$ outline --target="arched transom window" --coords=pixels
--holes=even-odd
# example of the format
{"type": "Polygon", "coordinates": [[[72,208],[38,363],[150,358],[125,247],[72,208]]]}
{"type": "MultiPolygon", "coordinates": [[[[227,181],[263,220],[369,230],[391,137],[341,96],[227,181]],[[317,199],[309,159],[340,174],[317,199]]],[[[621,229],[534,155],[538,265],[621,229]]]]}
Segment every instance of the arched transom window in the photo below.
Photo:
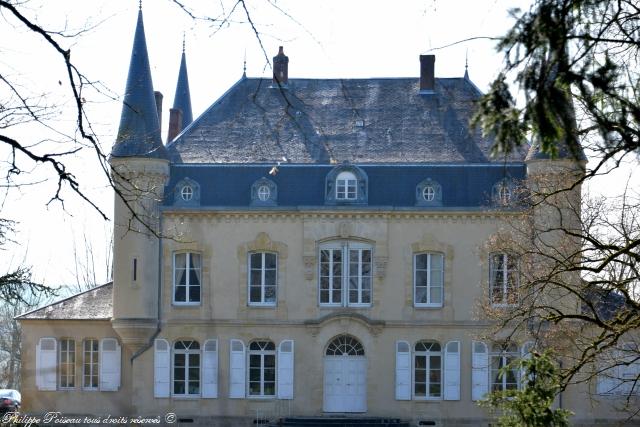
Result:
{"type": "Polygon", "coordinates": [[[198,341],[182,340],[174,343],[173,360],[173,395],[198,395],[200,392],[200,347],[198,341]]]}
{"type": "Polygon", "coordinates": [[[332,340],[328,346],[326,352],[326,356],[364,356],[364,349],[362,345],[358,340],[351,336],[347,335],[340,335],[332,340]]]}

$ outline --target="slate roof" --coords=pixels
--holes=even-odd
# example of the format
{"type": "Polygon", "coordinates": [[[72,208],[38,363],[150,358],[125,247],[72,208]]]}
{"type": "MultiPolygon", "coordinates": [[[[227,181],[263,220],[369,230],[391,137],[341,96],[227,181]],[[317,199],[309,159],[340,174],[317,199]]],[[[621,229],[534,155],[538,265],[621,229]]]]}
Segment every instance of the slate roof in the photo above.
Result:
{"type": "Polygon", "coordinates": [[[193,120],[191,102],[186,60],[186,55],[183,49],[181,60],[175,94],[174,99],[173,108],[182,110],[182,118],[181,129],[186,128],[193,120]]]}
{"type": "MultiPolygon", "coordinates": [[[[434,94],[419,94],[419,78],[323,79],[289,79],[287,88],[272,87],[271,79],[243,77],[167,146],[171,161],[179,163],[273,163],[279,161],[324,164],[348,162],[360,165],[368,163],[439,163],[443,162],[482,163],[506,160],[489,158],[492,139],[482,137],[479,129],[470,130],[469,121],[475,109],[474,102],[481,94],[472,82],[464,78],[436,78],[434,94]]],[[[514,154],[507,161],[523,161],[528,146],[514,154]]]]}
{"type": "Polygon", "coordinates": [[[141,8],[138,15],[133,45],[118,134],[111,153],[112,157],[145,157],[167,159],[166,149],[162,142],[159,121],[152,82],[141,8]]]}
{"type": "MultiPolygon", "coordinates": [[[[494,185],[504,179],[523,180],[527,174],[524,162],[503,164],[368,164],[359,165],[368,177],[368,207],[387,208],[416,208],[416,186],[428,177],[440,184],[442,188],[442,208],[491,207],[491,192],[494,185]]],[[[271,165],[208,164],[204,165],[172,164],[170,174],[170,181],[165,192],[164,206],[173,205],[176,185],[187,177],[200,185],[200,206],[231,207],[249,207],[251,200],[251,187],[256,180],[265,177],[273,181],[278,187],[277,207],[294,207],[317,208],[325,205],[325,184],[327,175],[336,165],[281,164],[275,176],[269,175],[271,165]]],[[[350,209],[362,209],[357,206],[349,206],[350,209]]]]}
{"type": "Polygon", "coordinates": [[[26,313],[16,317],[19,320],[110,320],[113,316],[113,281],[112,282],[99,286],[26,313]]]}

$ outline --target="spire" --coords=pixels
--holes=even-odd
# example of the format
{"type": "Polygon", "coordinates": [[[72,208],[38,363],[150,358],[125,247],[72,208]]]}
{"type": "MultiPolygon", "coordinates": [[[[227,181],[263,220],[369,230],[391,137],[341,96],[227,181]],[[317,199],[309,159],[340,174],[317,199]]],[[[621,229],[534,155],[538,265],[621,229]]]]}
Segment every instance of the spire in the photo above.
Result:
{"type": "Polygon", "coordinates": [[[465,69],[464,78],[465,80],[469,80],[468,67],[468,50],[465,54],[465,69]]]}
{"type": "Polygon", "coordinates": [[[174,100],[173,109],[178,109],[182,111],[182,120],[180,129],[184,129],[193,121],[192,114],[190,94],[186,62],[185,45],[185,40],[183,34],[183,48],[178,78],[174,100]]]}
{"type": "Polygon", "coordinates": [[[120,124],[117,137],[111,153],[112,157],[147,157],[167,159],[168,155],[161,139],[159,121],[151,75],[143,23],[142,10],[140,9],[138,15],[129,69],[124,98],[120,124]]]}

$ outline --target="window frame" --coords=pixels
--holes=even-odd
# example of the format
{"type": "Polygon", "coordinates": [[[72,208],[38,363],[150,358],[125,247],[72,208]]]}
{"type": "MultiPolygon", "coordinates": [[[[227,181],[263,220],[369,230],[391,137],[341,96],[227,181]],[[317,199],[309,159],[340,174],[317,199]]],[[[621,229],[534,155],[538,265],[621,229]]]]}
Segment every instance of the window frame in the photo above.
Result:
{"type": "Polygon", "coordinates": [[[494,307],[508,307],[518,305],[519,301],[520,273],[520,262],[519,257],[507,252],[494,252],[489,255],[489,296],[490,304],[494,307]],[[494,289],[498,288],[494,278],[500,270],[502,273],[502,282],[500,285],[502,297],[500,302],[494,301],[494,289]],[[509,298],[509,276],[514,275],[513,298],[509,298]],[[499,269],[494,268],[494,256],[501,256],[503,268],[499,269]],[[515,260],[515,268],[509,269],[509,262],[515,260]]]}
{"type": "Polygon", "coordinates": [[[444,306],[444,291],[445,285],[444,281],[445,277],[445,253],[434,251],[424,251],[420,252],[414,253],[413,260],[413,297],[414,307],[419,308],[440,308],[444,306]],[[431,277],[432,271],[431,267],[432,257],[435,255],[442,257],[441,270],[441,282],[440,287],[441,291],[440,295],[441,297],[440,302],[431,302],[431,291],[433,287],[431,277]],[[421,269],[419,270],[427,272],[427,282],[426,286],[419,286],[422,287],[426,287],[427,297],[428,302],[424,303],[418,302],[417,293],[418,288],[416,279],[417,279],[418,268],[417,257],[427,255],[427,270],[421,269]]]}
{"type": "Polygon", "coordinates": [[[278,292],[278,253],[271,251],[252,251],[247,254],[247,267],[248,271],[247,278],[247,305],[254,307],[273,307],[277,306],[278,292]],[[252,255],[256,255],[261,254],[261,269],[260,267],[261,276],[260,291],[261,301],[255,302],[251,300],[251,288],[254,287],[251,282],[252,278],[252,272],[254,269],[251,264],[252,260],[252,255]],[[272,302],[265,301],[266,289],[267,288],[266,281],[266,274],[267,270],[272,270],[266,268],[266,254],[275,255],[275,266],[274,270],[275,274],[274,282],[273,286],[275,290],[274,301],[272,302]]]}
{"type": "Polygon", "coordinates": [[[100,368],[101,364],[100,355],[100,340],[93,338],[85,338],[83,341],[82,354],[83,352],[82,375],[82,389],[86,391],[98,391],[100,387],[100,368]],[[91,379],[95,376],[96,382],[96,386],[91,385],[87,386],[86,381],[87,377],[91,379]],[[88,353],[86,347],[88,343],[95,344],[96,349],[91,348],[88,353]],[[87,364],[89,365],[89,375],[86,374],[87,364]],[[90,361],[87,360],[87,354],[89,354],[90,361]],[[94,353],[96,358],[95,363],[93,360],[94,353]]]}
{"type": "Polygon", "coordinates": [[[278,381],[277,374],[278,369],[277,362],[277,348],[274,341],[267,339],[259,339],[251,341],[247,346],[246,369],[246,394],[247,398],[256,399],[275,399],[277,396],[277,385],[278,381]],[[259,356],[260,363],[258,367],[260,375],[260,379],[258,382],[260,386],[260,394],[252,394],[251,387],[251,374],[252,366],[251,362],[252,358],[251,356],[259,356]],[[265,362],[266,357],[273,357],[273,385],[273,394],[265,394],[265,372],[267,368],[265,362]],[[260,343],[268,345],[270,344],[273,348],[272,350],[266,350],[264,347],[259,350],[252,350],[251,347],[254,343],[260,345],[260,343]]]}
{"type": "Polygon", "coordinates": [[[200,398],[202,393],[202,348],[197,340],[193,339],[179,339],[174,341],[171,347],[170,384],[170,393],[172,397],[183,398],[200,398]],[[175,393],[175,384],[177,380],[175,379],[176,367],[175,359],[177,355],[184,355],[184,359],[185,365],[181,367],[184,371],[184,378],[183,380],[185,393],[175,393]],[[198,371],[198,380],[189,380],[189,372],[192,367],[190,363],[190,355],[198,355],[198,363],[197,367],[198,371]],[[181,342],[186,343],[196,343],[198,347],[197,349],[192,349],[190,344],[188,349],[176,349],[176,345],[181,342]],[[190,382],[197,381],[198,389],[198,393],[189,393],[190,382]]]}
{"type": "Polygon", "coordinates": [[[203,276],[202,272],[203,258],[201,252],[179,251],[173,253],[172,266],[172,304],[175,306],[197,306],[202,304],[202,280],[203,276]],[[185,280],[185,301],[176,301],[177,287],[176,275],[177,273],[177,267],[176,258],[180,255],[185,255],[185,266],[184,268],[186,277],[185,280]],[[190,284],[190,274],[187,273],[192,269],[189,268],[192,255],[198,255],[200,258],[200,266],[197,268],[199,280],[198,289],[199,287],[198,297],[198,301],[190,301],[190,288],[196,286],[190,284]]]}
{"type": "Polygon", "coordinates": [[[339,172],[336,176],[335,181],[335,200],[342,202],[350,202],[358,200],[358,179],[355,173],[350,170],[344,170],[339,172]],[[341,186],[345,187],[341,191],[340,188],[341,186]],[[340,193],[343,193],[343,197],[340,197],[340,193]],[[352,197],[349,197],[350,193],[353,193],[352,197]]]}
{"type": "Polygon", "coordinates": [[[373,284],[374,278],[373,271],[374,265],[373,261],[374,255],[374,250],[373,245],[366,243],[354,241],[334,241],[322,243],[318,247],[318,297],[318,305],[321,307],[343,307],[366,308],[372,306],[373,298],[373,284]],[[349,287],[352,274],[351,275],[350,256],[352,251],[358,251],[358,260],[357,264],[358,268],[357,283],[357,302],[350,302],[350,291],[349,287]],[[333,251],[339,251],[341,255],[340,268],[340,302],[333,302],[333,293],[337,290],[333,287],[334,281],[334,264],[333,251]],[[322,251],[332,251],[329,260],[329,276],[322,276],[322,251]],[[322,281],[325,277],[329,279],[328,294],[328,302],[322,302],[322,281]],[[363,251],[369,251],[369,270],[366,276],[362,274],[364,265],[367,261],[363,261],[363,251]],[[369,281],[369,302],[363,302],[363,295],[366,290],[363,286],[365,276],[369,281]]]}
{"type": "Polygon", "coordinates": [[[444,382],[444,353],[442,344],[435,340],[420,340],[415,343],[412,349],[412,396],[414,400],[421,400],[436,401],[443,400],[444,382]],[[425,374],[425,396],[418,396],[416,393],[416,382],[417,358],[419,357],[425,357],[425,362],[424,366],[425,374]],[[429,389],[432,384],[430,380],[430,374],[432,370],[439,370],[440,374],[440,382],[439,380],[440,391],[439,396],[431,396],[429,390],[429,389]],[[441,350],[437,351],[433,351],[429,350],[425,351],[420,351],[416,350],[416,346],[427,343],[432,345],[437,344],[441,350]],[[432,369],[431,362],[431,357],[440,357],[440,365],[438,369],[432,369]]]}
{"type": "Polygon", "coordinates": [[[73,338],[61,338],[59,342],[58,359],[57,363],[58,371],[58,384],[60,390],[74,390],[76,387],[76,340],[73,338]],[[67,385],[63,386],[63,364],[67,367],[67,372],[65,376],[67,385]],[[69,343],[73,343],[73,350],[69,349],[69,343]],[[63,341],[66,345],[66,349],[63,353],[63,341]],[[63,354],[66,354],[66,361],[63,362],[63,354]],[[70,378],[72,381],[71,385],[67,384],[70,378]],[[71,362],[69,362],[69,356],[73,356],[71,362]],[[71,374],[68,373],[70,368],[71,374]]]}
{"type": "Polygon", "coordinates": [[[488,372],[489,378],[488,389],[489,393],[496,391],[499,392],[503,392],[511,390],[520,390],[521,386],[521,373],[519,368],[510,369],[515,378],[515,388],[508,388],[507,384],[514,384],[507,381],[507,376],[500,373],[499,371],[506,366],[516,363],[522,356],[520,349],[515,343],[492,343],[489,348],[488,359],[488,372]],[[494,389],[494,384],[498,384],[494,380],[494,374],[500,376],[500,385],[499,389],[494,389]],[[494,368],[493,359],[499,359],[498,364],[498,369],[494,368]],[[497,346],[501,347],[499,351],[494,350],[497,346]],[[510,347],[510,351],[506,350],[510,347]]]}
{"type": "Polygon", "coordinates": [[[193,199],[194,193],[193,187],[189,184],[185,184],[181,187],[180,191],[180,195],[183,201],[188,202],[189,202],[193,199]]]}

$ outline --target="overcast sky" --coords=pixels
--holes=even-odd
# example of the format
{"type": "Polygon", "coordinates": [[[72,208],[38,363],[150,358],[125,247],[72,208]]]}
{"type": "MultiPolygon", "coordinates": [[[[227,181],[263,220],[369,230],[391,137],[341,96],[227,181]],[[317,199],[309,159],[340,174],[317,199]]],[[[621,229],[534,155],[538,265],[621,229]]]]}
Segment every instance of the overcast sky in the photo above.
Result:
{"type": "MultiPolygon", "coordinates": [[[[514,7],[528,8],[528,1],[505,0],[387,1],[308,0],[304,1],[247,0],[250,14],[261,36],[260,40],[270,59],[281,44],[289,58],[289,77],[344,78],[419,76],[418,55],[425,53],[436,53],[436,77],[462,77],[467,57],[471,80],[484,92],[500,66],[502,57],[494,51],[494,41],[485,39],[456,43],[470,38],[500,36],[513,24],[507,11],[514,7]]],[[[228,22],[220,28],[217,22],[191,18],[169,0],[144,0],[143,11],[154,89],[164,93],[163,139],[168,125],[168,109],[172,105],[184,33],[194,118],[198,116],[242,76],[245,57],[248,77],[270,76],[271,70],[241,6],[237,7],[228,22]]],[[[138,8],[137,0],[54,1],[32,0],[23,12],[49,30],[88,30],[72,38],[59,39],[62,46],[70,48],[72,62],[91,80],[99,83],[100,93],[90,89],[85,92],[88,117],[104,150],[109,151],[117,131],[138,8]]],[[[66,192],[66,211],[57,203],[46,205],[53,192],[53,181],[43,184],[7,190],[3,188],[0,216],[20,221],[15,238],[20,244],[9,245],[0,260],[0,272],[24,262],[33,265],[36,279],[54,285],[75,281],[73,245],[83,254],[85,235],[95,251],[99,282],[105,278],[103,258],[111,228],[91,207],[66,192]]],[[[42,42],[6,15],[0,18],[0,71],[18,78],[32,94],[42,94],[49,103],[61,107],[53,122],[65,132],[72,132],[74,118],[69,99],[65,73],[57,58],[44,50],[42,42]]],[[[91,150],[83,149],[69,163],[86,193],[111,217],[113,198],[91,150]]],[[[197,16],[219,17],[233,9],[234,0],[182,2],[199,6],[192,12],[197,16]]],[[[28,138],[41,138],[42,127],[32,126],[27,133],[28,138]]],[[[36,171],[21,180],[35,181],[41,176],[36,171]]],[[[6,161],[10,156],[0,148],[0,161],[6,161]]],[[[7,165],[0,165],[3,175],[7,165]]]]}

